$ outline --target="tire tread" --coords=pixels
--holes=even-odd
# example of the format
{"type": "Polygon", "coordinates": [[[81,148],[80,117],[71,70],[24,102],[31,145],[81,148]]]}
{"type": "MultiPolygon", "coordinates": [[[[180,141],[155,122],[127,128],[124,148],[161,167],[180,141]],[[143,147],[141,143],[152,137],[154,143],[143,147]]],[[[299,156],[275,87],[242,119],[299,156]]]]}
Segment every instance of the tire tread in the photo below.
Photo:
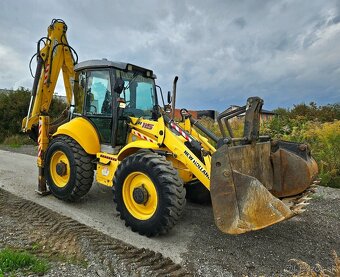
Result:
{"type": "Polygon", "coordinates": [[[74,161],[70,161],[71,165],[75,164],[76,168],[76,178],[75,185],[71,192],[66,195],[62,197],[56,196],[61,199],[72,202],[76,201],[83,197],[90,189],[92,185],[94,176],[94,166],[92,163],[92,156],[86,153],[84,149],[72,138],[64,135],[61,135],[54,139],[52,143],[60,142],[66,144],[70,148],[72,152],[74,157],[74,161]]]}
{"type": "Polygon", "coordinates": [[[132,231],[137,232],[142,235],[145,235],[149,237],[167,233],[177,223],[181,216],[186,202],[185,197],[185,189],[182,181],[179,177],[177,172],[166,158],[148,150],[142,150],[126,158],[121,162],[116,171],[113,189],[114,195],[114,201],[116,204],[116,209],[120,214],[120,218],[124,220],[126,225],[131,227],[132,231]],[[124,205],[123,200],[119,198],[116,190],[122,188],[120,177],[125,169],[136,164],[144,164],[149,170],[154,172],[158,176],[159,186],[161,186],[164,197],[164,202],[159,204],[164,206],[160,208],[164,211],[159,215],[157,226],[152,228],[139,228],[135,221],[130,219],[131,217],[126,214],[128,212],[124,205]]]}

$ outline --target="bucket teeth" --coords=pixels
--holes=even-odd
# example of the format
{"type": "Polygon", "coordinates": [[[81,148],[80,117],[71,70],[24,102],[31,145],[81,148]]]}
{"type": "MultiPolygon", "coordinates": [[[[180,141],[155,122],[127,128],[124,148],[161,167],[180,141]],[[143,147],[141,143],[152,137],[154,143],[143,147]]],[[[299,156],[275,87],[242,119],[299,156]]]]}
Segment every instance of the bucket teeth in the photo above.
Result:
{"type": "Polygon", "coordinates": [[[309,188],[307,189],[307,193],[308,193],[312,194],[316,192],[316,188],[309,188]]]}
{"type": "Polygon", "coordinates": [[[296,204],[290,208],[291,210],[295,215],[300,214],[306,211],[305,207],[310,204],[308,203],[303,202],[301,203],[296,204]]]}
{"type": "Polygon", "coordinates": [[[294,206],[296,207],[304,207],[310,204],[311,203],[305,202],[301,202],[303,203],[299,203],[294,206]]]}
{"type": "Polygon", "coordinates": [[[320,182],[319,180],[315,180],[310,187],[306,189],[307,190],[298,196],[290,198],[285,199],[286,201],[284,202],[289,203],[290,209],[295,215],[300,214],[306,211],[305,207],[310,204],[307,202],[313,198],[309,197],[316,192],[317,186],[320,182]]]}
{"type": "Polygon", "coordinates": [[[294,203],[299,204],[299,203],[303,203],[303,202],[311,200],[313,198],[308,197],[308,195],[305,196],[300,198],[294,201],[294,203]]]}
{"type": "Polygon", "coordinates": [[[293,211],[295,215],[301,214],[306,211],[306,209],[300,208],[298,209],[292,210],[292,213],[293,211]]]}

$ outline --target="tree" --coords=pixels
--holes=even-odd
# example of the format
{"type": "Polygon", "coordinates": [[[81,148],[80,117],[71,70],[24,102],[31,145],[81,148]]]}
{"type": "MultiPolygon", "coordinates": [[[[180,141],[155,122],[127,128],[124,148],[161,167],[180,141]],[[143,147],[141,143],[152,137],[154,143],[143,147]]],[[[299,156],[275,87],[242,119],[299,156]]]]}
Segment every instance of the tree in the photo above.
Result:
{"type": "MultiPolygon", "coordinates": [[[[20,133],[22,121],[27,115],[31,94],[31,91],[22,87],[14,91],[7,91],[0,93],[0,142],[6,138],[12,135],[20,133]]],[[[54,98],[52,101],[50,109],[50,115],[52,119],[57,117],[66,108],[66,104],[61,100],[54,98]]]]}

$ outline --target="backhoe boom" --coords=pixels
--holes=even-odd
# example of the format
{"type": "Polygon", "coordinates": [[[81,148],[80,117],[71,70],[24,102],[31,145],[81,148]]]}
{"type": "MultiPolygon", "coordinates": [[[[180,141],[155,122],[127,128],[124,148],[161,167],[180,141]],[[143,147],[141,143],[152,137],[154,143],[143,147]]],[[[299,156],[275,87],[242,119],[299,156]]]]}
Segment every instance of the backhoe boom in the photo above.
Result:
{"type": "MultiPolygon", "coordinates": [[[[72,82],[74,79],[74,67],[75,61],[71,52],[73,50],[69,45],[66,37],[67,25],[62,20],[54,19],[48,29],[48,35],[38,41],[37,46],[37,67],[33,85],[29,109],[27,115],[23,120],[22,125],[23,132],[36,132],[40,115],[48,115],[50,106],[60,72],[62,69],[67,102],[70,106],[72,97],[72,82]],[[41,43],[44,43],[44,47],[40,49],[41,43]]],[[[37,133],[32,135],[36,137],[37,133]]]]}

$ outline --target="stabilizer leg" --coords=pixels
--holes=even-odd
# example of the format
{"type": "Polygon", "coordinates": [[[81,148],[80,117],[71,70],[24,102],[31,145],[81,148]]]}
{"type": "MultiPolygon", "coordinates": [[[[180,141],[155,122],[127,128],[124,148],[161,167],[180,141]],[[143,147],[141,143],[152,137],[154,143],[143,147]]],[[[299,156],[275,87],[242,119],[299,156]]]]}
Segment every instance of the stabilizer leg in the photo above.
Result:
{"type": "Polygon", "coordinates": [[[38,143],[38,158],[37,163],[39,172],[38,179],[38,188],[36,191],[38,194],[44,196],[50,194],[50,192],[47,188],[45,175],[44,172],[44,165],[45,163],[44,158],[46,150],[48,146],[49,140],[48,134],[49,118],[48,116],[40,116],[39,118],[39,122],[38,143]]]}

